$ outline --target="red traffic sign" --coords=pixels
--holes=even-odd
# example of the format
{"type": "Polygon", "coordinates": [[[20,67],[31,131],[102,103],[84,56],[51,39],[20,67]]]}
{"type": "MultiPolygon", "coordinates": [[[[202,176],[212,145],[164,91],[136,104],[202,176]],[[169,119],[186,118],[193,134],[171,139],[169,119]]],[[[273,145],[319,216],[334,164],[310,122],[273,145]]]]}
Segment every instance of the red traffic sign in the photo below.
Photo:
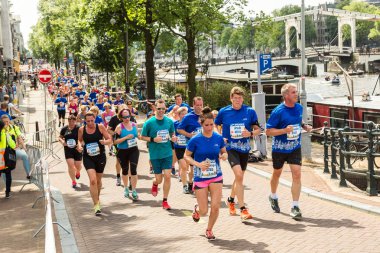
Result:
{"type": "Polygon", "coordinates": [[[65,62],[67,61],[67,57],[66,56],[63,58],[65,62]]]}
{"type": "Polygon", "coordinates": [[[49,83],[52,79],[52,75],[50,71],[46,69],[43,69],[39,72],[38,77],[40,82],[44,84],[45,84],[49,83]]]}

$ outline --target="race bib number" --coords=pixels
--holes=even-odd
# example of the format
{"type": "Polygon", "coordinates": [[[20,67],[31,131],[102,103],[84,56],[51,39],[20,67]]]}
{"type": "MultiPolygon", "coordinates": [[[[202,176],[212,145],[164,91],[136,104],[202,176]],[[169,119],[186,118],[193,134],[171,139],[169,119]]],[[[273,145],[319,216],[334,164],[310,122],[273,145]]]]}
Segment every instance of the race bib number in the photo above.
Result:
{"type": "Polygon", "coordinates": [[[71,108],[70,107],[70,112],[73,113],[75,113],[75,109],[71,108]]]}
{"type": "Polygon", "coordinates": [[[64,102],[60,102],[59,105],[60,107],[64,107],[65,103],[64,105],[64,102]]]}
{"type": "Polygon", "coordinates": [[[177,138],[177,145],[180,146],[186,146],[187,144],[187,140],[185,136],[183,135],[178,135],[177,138]]]}
{"type": "Polygon", "coordinates": [[[70,148],[74,148],[76,146],[76,142],[75,139],[68,139],[66,142],[68,147],[70,148]]]}
{"type": "Polygon", "coordinates": [[[132,138],[134,139],[129,139],[127,140],[128,148],[135,147],[137,146],[137,138],[132,138]]]}
{"type": "Polygon", "coordinates": [[[107,116],[106,115],[105,120],[107,123],[111,120],[112,116],[107,116]]]}
{"type": "Polygon", "coordinates": [[[161,143],[166,143],[169,139],[169,131],[167,130],[159,130],[157,133],[157,137],[161,137],[162,139],[161,143]]]}
{"type": "Polygon", "coordinates": [[[100,148],[98,144],[99,143],[93,142],[95,143],[90,143],[86,144],[87,155],[88,154],[90,156],[95,156],[100,154],[100,148]]]}
{"type": "Polygon", "coordinates": [[[231,124],[230,127],[230,135],[232,139],[239,139],[243,138],[243,136],[242,134],[245,128],[245,125],[242,123],[239,123],[235,124],[231,124]]]}
{"type": "Polygon", "coordinates": [[[296,124],[298,125],[292,125],[293,127],[293,131],[291,133],[287,133],[287,140],[297,140],[301,132],[301,128],[300,125],[296,124]]]}
{"type": "Polygon", "coordinates": [[[201,178],[211,178],[216,177],[217,173],[217,165],[215,160],[209,160],[208,158],[208,160],[210,164],[209,168],[206,170],[201,172],[201,178]]]}
{"type": "Polygon", "coordinates": [[[83,99],[84,97],[84,95],[82,93],[79,97],[81,98],[79,99],[83,99]]]}

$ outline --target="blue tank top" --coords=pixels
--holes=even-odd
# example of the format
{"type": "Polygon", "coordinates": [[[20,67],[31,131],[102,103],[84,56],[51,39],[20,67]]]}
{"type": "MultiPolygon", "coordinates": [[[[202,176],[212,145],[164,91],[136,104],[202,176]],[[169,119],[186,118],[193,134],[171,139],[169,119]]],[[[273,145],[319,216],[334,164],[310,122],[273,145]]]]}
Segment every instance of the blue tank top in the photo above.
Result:
{"type": "Polygon", "coordinates": [[[120,124],[121,130],[120,138],[124,138],[126,136],[130,134],[134,134],[134,138],[130,139],[126,139],[128,140],[122,142],[122,143],[117,144],[118,149],[126,149],[134,147],[137,147],[137,140],[138,134],[136,126],[133,123],[132,126],[132,130],[127,130],[122,123],[120,124]]]}

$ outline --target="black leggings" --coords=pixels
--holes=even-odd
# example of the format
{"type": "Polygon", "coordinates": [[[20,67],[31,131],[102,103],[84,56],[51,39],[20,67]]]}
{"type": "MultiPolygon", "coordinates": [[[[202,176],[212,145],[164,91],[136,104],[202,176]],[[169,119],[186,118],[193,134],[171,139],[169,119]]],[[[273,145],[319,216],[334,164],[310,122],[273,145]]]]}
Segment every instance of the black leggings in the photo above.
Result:
{"type": "Polygon", "coordinates": [[[3,172],[5,175],[6,181],[5,179],[6,185],[6,192],[10,192],[11,190],[12,178],[11,173],[11,169],[7,168],[8,169],[2,170],[0,172],[0,176],[3,172]]]}
{"type": "Polygon", "coordinates": [[[139,151],[137,147],[131,147],[133,148],[123,149],[118,149],[117,157],[119,160],[122,170],[122,175],[126,176],[127,174],[128,176],[129,166],[131,170],[131,175],[137,175],[137,167],[139,156],[139,151]]]}

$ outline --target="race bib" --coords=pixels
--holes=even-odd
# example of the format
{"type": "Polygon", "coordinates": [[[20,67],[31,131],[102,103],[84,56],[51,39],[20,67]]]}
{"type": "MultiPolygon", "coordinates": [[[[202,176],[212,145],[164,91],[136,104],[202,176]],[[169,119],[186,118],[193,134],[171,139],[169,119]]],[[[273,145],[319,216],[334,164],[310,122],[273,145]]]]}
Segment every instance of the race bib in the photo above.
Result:
{"type": "Polygon", "coordinates": [[[70,148],[74,148],[76,146],[76,142],[75,139],[68,139],[67,141],[66,139],[67,146],[70,148]]]}
{"type": "Polygon", "coordinates": [[[75,109],[71,108],[70,107],[70,112],[73,113],[75,113],[75,109]]]}
{"type": "Polygon", "coordinates": [[[162,139],[161,143],[166,143],[169,139],[169,131],[167,130],[159,130],[157,133],[157,137],[161,137],[162,139]]]}
{"type": "Polygon", "coordinates": [[[202,127],[199,127],[197,128],[192,132],[196,134],[202,133],[202,127]]]}
{"type": "Polygon", "coordinates": [[[231,124],[230,127],[230,135],[232,139],[239,139],[243,138],[243,136],[242,134],[245,128],[245,125],[242,123],[238,123],[234,124],[231,124]]]}
{"type": "Polygon", "coordinates": [[[207,159],[210,163],[210,165],[208,169],[204,171],[201,172],[201,178],[211,178],[216,177],[217,173],[217,165],[215,160],[211,160],[207,159]]]}
{"type": "Polygon", "coordinates": [[[106,115],[105,120],[107,123],[111,120],[112,116],[107,116],[106,115]]]}
{"type": "Polygon", "coordinates": [[[177,138],[177,145],[180,146],[186,146],[187,144],[187,140],[185,136],[183,135],[178,135],[177,138]]]}
{"type": "Polygon", "coordinates": [[[132,138],[134,139],[129,139],[127,140],[128,148],[135,147],[137,146],[137,138],[132,138]]]}
{"type": "Polygon", "coordinates": [[[60,107],[64,107],[65,103],[64,105],[64,102],[60,102],[59,105],[60,107]]]}
{"type": "Polygon", "coordinates": [[[84,97],[84,95],[82,94],[79,96],[82,100],[84,97]]]}
{"type": "Polygon", "coordinates": [[[287,133],[287,140],[297,140],[301,132],[301,129],[300,125],[296,124],[297,125],[292,125],[293,127],[293,131],[291,133],[287,133]]]}
{"type": "Polygon", "coordinates": [[[95,143],[90,143],[86,144],[86,150],[88,155],[91,156],[95,156],[100,154],[100,148],[97,142],[93,142],[95,143]]]}

